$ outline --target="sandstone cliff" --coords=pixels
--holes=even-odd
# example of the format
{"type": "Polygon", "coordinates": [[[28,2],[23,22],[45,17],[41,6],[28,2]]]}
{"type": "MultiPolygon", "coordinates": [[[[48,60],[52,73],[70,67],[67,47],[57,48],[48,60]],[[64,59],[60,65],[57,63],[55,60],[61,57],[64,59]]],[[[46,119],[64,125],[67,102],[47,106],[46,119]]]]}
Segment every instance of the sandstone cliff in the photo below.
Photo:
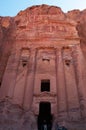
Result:
{"type": "MultiPolygon", "coordinates": [[[[0,17],[0,83],[2,80],[3,75],[6,65],[13,43],[15,44],[15,41],[16,37],[22,37],[22,39],[27,39],[28,35],[27,33],[28,31],[27,27],[30,28],[32,27],[30,26],[34,26],[32,22],[31,24],[31,17],[28,16],[31,15],[33,20],[34,15],[46,15],[46,14],[50,15],[54,15],[58,16],[54,18],[55,20],[59,19],[59,20],[63,19],[65,23],[65,18],[68,18],[69,21],[74,21],[76,22],[75,26],[78,32],[79,38],[80,38],[81,46],[82,49],[85,57],[86,57],[86,25],[86,10],[81,11],[79,10],[74,10],[67,12],[69,13],[64,13],[59,7],[44,5],[40,5],[42,6],[33,6],[23,11],[20,11],[17,16],[13,17],[0,17]],[[28,23],[28,19],[30,23],[29,25],[28,23]]],[[[41,23],[41,18],[39,18],[40,20],[41,23]]],[[[35,29],[37,30],[37,26],[35,29]]],[[[36,19],[38,20],[37,17],[36,19]]],[[[38,23],[39,25],[39,20],[38,23]]],[[[33,35],[32,33],[31,35],[33,35]]]]}
{"type": "MultiPolygon", "coordinates": [[[[27,10],[21,11],[19,12],[18,15],[12,18],[13,17],[0,17],[0,83],[1,83],[3,75],[7,62],[9,56],[12,48],[12,45],[16,43],[15,42],[16,38],[22,38],[22,40],[27,40],[28,34],[28,29],[27,29],[28,27],[30,31],[31,26],[33,26],[36,24],[32,23],[31,22],[31,17],[28,17],[31,15],[33,20],[34,15],[38,15],[38,16],[49,14],[47,15],[51,15],[53,16],[52,19],[54,18],[56,20],[64,20],[65,22],[66,17],[70,17],[68,16],[58,7],[50,6],[46,5],[42,5],[40,6],[35,6],[25,9],[27,10]],[[56,16],[56,17],[54,16],[55,14],[56,16]],[[29,25],[28,23],[29,20],[29,25]]],[[[83,38],[85,41],[85,36],[80,36],[84,33],[85,34],[82,30],[83,26],[82,22],[79,26],[80,26],[78,30],[79,30],[80,37],[84,37],[83,38]]],[[[37,20],[38,20],[38,24],[42,23],[41,22],[41,17],[37,18],[34,19],[37,20]]],[[[31,33],[32,37],[34,35],[36,35],[36,31],[34,32],[35,34],[31,33]]],[[[37,30],[37,25],[35,29],[36,30],[37,30]]],[[[84,23],[85,25],[85,20],[83,21],[84,23]]],[[[45,20],[47,23],[46,19],[45,20]]],[[[85,27],[84,30],[85,32],[85,27]]],[[[83,16],[83,13],[82,14],[83,16]]]]}
{"type": "Polygon", "coordinates": [[[78,34],[80,38],[81,47],[84,53],[85,58],[86,56],[86,37],[85,39],[86,35],[86,9],[82,11],[78,10],[74,10],[70,11],[66,14],[67,17],[75,21],[76,21],[77,25],[76,28],[78,32],[78,34]]]}
{"type": "MultiPolygon", "coordinates": [[[[24,57],[24,56],[28,57],[29,56],[28,49],[25,47],[28,47],[27,43],[34,48],[36,48],[33,46],[39,47],[42,43],[44,48],[45,46],[46,48],[46,41],[48,41],[47,43],[47,47],[55,47],[54,44],[60,46],[60,42],[63,46],[62,45],[63,53],[63,60],[65,67],[65,74],[67,75],[67,79],[64,79],[70,82],[68,82],[67,88],[71,87],[71,89],[68,93],[71,98],[74,100],[75,97],[72,96],[71,91],[74,86],[70,85],[72,84],[72,79],[73,79],[74,84],[79,84],[78,80],[81,80],[81,75],[77,76],[80,78],[75,78],[78,74],[76,71],[82,72],[78,70],[80,69],[73,70],[73,68],[70,69],[73,71],[69,71],[69,67],[71,63],[73,67],[78,68],[75,66],[79,64],[76,61],[72,60],[70,53],[71,51],[70,47],[66,47],[65,44],[70,45],[74,43],[75,44],[79,42],[80,39],[80,43],[83,53],[86,61],[86,38],[85,40],[86,34],[86,10],[81,11],[77,10],[69,11],[68,13],[64,13],[59,7],[44,5],[42,5],[38,6],[33,6],[23,11],[20,11],[17,16],[13,17],[0,17],[0,86],[3,78],[4,72],[8,63],[12,65],[8,65],[7,78],[5,81],[9,80],[10,85],[10,80],[8,74],[9,73],[11,79],[11,68],[12,69],[14,69],[12,73],[14,77],[15,77],[17,69],[16,68],[18,63],[19,67],[18,73],[18,76],[16,80],[19,84],[15,87],[20,89],[16,89],[15,93],[17,93],[18,98],[20,96],[22,97],[23,92],[19,95],[17,92],[23,91],[27,91],[26,90],[21,88],[24,78],[27,73],[26,68],[27,70],[27,62],[28,62],[24,57]],[[21,54],[21,59],[17,59],[17,55],[20,56],[20,55],[17,50],[21,50],[21,54]],[[21,45],[24,49],[25,50],[22,50],[21,49],[21,45]],[[21,73],[24,71],[21,71],[25,69],[25,73],[21,73]],[[7,62],[9,58],[10,60],[11,61],[7,62]],[[23,80],[19,82],[20,79],[23,79],[23,80]],[[16,62],[17,64],[15,64],[15,60],[16,62]],[[73,75],[71,74],[74,74],[74,78],[73,75]],[[15,74],[14,72],[15,69],[15,74]]],[[[22,108],[20,108],[19,104],[17,105],[12,104],[11,100],[7,100],[9,99],[7,98],[12,96],[12,95],[8,93],[8,96],[5,100],[1,101],[0,102],[0,127],[4,130],[14,129],[15,130],[25,130],[29,129],[34,130],[36,127],[37,122],[36,121],[32,112],[30,111],[26,111],[22,108]],[[35,127],[33,128],[30,127],[35,127]]],[[[45,53],[45,54],[48,53],[48,58],[44,55],[38,65],[37,68],[38,73],[44,73],[44,70],[48,71],[46,72],[51,72],[51,75],[54,75],[55,69],[51,69],[56,67],[53,63],[53,59],[56,60],[54,56],[54,51],[50,50],[49,54],[45,49],[45,53]],[[51,59],[52,65],[47,67],[47,70],[46,67],[46,62],[50,62],[49,56],[51,59]],[[45,66],[43,66],[43,62],[45,62],[45,66]]],[[[34,57],[35,57],[33,50],[32,52],[32,57],[30,57],[30,60],[29,69],[28,73],[34,70],[35,67],[34,67],[33,63],[35,63],[34,57]]],[[[78,55],[79,51],[76,52],[78,53],[74,53],[73,57],[78,57],[78,61],[80,57],[80,63],[82,60],[79,54],[78,55]]],[[[41,48],[38,53],[38,60],[41,59],[40,56],[43,52],[42,52],[41,48]]],[[[7,86],[7,92],[10,86],[11,92],[13,91],[11,86],[9,85],[7,86]]],[[[58,69],[59,73],[63,73],[62,69],[58,69]]],[[[82,103],[81,105],[81,109],[85,109],[82,103]]],[[[72,117],[72,118],[76,119],[75,113],[72,117]]],[[[80,95],[80,100],[83,100],[82,95],[80,95]]],[[[70,101],[70,105],[74,103],[75,102],[70,101]]],[[[32,81],[32,77],[31,77],[28,82],[32,81]]],[[[71,109],[71,113],[75,110],[73,109],[75,108],[71,109]]],[[[86,79],[84,74],[83,78],[84,80],[86,79]]],[[[24,98],[23,100],[22,107],[24,104],[24,98]]],[[[12,78],[12,82],[11,82],[13,85],[13,76],[12,78]]],[[[61,92],[61,96],[63,96],[62,90],[61,92]]],[[[82,129],[83,127],[83,121],[82,123],[82,129]]],[[[62,84],[64,88],[64,83],[62,84]]],[[[5,90],[2,87],[3,91],[5,90]]],[[[24,94],[23,98],[26,95],[24,94]]],[[[27,95],[31,95],[29,94],[27,93],[27,95]]],[[[29,100],[28,96],[27,99],[29,100]]],[[[78,107],[77,110],[75,111],[78,111],[78,107]]],[[[60,82],[60,77],[59,80],[60,82]]],[[[32,83],[33,85],[33,80],[32,83]]]]}
{"type": "Polygon", "coordinates": [[[13,23],[13,18],[7,17],[0,17],[0,82],[1,84],[3,74],[6,67],[7,61],[10,54],[13,42],[13,35],[12,37],[13,32],[15,29],[13,25],[14,21],[13,23]]]}

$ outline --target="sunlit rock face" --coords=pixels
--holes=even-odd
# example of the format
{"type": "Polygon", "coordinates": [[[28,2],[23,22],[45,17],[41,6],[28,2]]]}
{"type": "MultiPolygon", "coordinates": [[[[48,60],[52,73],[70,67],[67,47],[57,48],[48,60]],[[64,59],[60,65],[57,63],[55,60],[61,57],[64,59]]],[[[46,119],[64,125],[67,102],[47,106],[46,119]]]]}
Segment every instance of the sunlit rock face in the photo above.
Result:
{"type": "Polygon", "coordinates": [[[86,35],[86,9],[82,11],[76,10],[69,11],[67,14],[67,17],[77,22],[76,30],[77,29],[78,30],[78,34],[80,38],[80,44],[85,57],[86,59],[86,44],[85,46],[86,42],[86,37],[85,39],[86,35]]]}
{"type": "Polygon", "coordinates": [[[10,17],[0,17],[0,79],[0,119],[1,117],[0,127],[3,130],[7,130],[11,129],[16,130],[38,130],[45,125],[47,125],[47,130],[57,130],[57,124],[60,126],[64,125],[67,128],[72,130],[76,129],[77,130],[86,130],[86,68],[86,56],[85,33],[86,27],[85,29],[86,20],[85,16],[86,10],[82,11],[76,10],[65,13],[58,7],[45,5],[40,5],[38,6],[33,6],[25,10],[18,13],[18,15],[12,18],[10,17]]]}

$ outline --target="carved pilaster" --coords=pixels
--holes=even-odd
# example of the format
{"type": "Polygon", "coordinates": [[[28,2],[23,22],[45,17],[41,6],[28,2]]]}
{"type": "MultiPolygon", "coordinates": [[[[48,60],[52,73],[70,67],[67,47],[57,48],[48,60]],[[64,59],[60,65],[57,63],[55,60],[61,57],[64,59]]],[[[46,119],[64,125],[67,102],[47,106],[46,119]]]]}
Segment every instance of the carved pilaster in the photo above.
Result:
{"type": "Polygon", "coordinates": [[[84,57],[82,51],[80,47],[80,45],[77,45],[75,49],[75,53],[76,63],[76,71],[77,81],[78,91],[79,97],[80,107],[81,113],[83,118],[86,118],[86,65],[84,57]]]}
{"type": "Polygon", "coordinates": [[[61,49],[58,49],[56,53],[56,60],[57,74],[57,93],[58,97],[57,95],[57,100],[58,104],[57,102],[58,106],[58,115],[59,113],[58,117],[62,119],[66,118],[67,114],[67,108],[66,93],[65,86],[64,71],[62,57],[61,49]]]}
{"type": "Polygon", "coordinates": [[[79,103],[78,94],[76,80],[74,67],[74,63],[73,61],[74,59],[72,57],[72,48],[68,47],[64,47],[66,48],[63,48],[62,52],[63,56],[64,69],[65,79],[66,90],[67,98],[67,103],[68,115],[70,120],[76,120],[80,119],[80,114],[79,103]]]}
{"type": "Polygon", "coordinates": [[[19,61],[17,72],[17,75],[14,89],[13,96],[13,101],[18,104],[22,105],[23,101],[24,91],[26,83],[27,72],[28,70],[29,56],[29,49],[27,48],[22,48],[18,51],[20,52],[20,56],[18,61],[19,61]]]}
{"type": "Polygon", "coordinates": [[[24,96],[23,106],[27,109],[30,109],[33,99],[34,85],[35,71],[36,57],[36,50],[32,50],[30,56],[29,63],[28,68],[29,66],[28,71],[28,73],[26,82],[26,86],[24,96]]]}

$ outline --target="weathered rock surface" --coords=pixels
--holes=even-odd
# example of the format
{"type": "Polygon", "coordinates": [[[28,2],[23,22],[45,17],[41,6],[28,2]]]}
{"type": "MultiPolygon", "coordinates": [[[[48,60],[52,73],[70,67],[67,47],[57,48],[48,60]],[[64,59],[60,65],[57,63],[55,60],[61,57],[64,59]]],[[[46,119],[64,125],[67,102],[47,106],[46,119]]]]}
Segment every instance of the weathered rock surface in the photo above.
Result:
{"type": "Polygon", "coordinates": [[[10,17],[0,17],[0,86],[1,84],[0,95],[0,130],[37,130],[37,119],[36,115],[38,114],[39,109],[39,105],[41,101],[50,101],[52,107],[51,111],[55,117],[58,110],[58,120],[56,117],[56,122],[65,120],[67,124],[65,125],[70,129],[82,129],[86,128],[85,124],[86,120],[86,97],[85,92],[86,88],[84,87],[86,80],[86,65],[85,67],[86,61],[86,10],[81,11],[77,10],[69,11],[68,13],[64,13],[59,7],[50,6],[46,5],[42,5],[38,6],[33,6],[25,10],[18,13],[18,15],[12,18],[10,17]],[[50,78],[51,82],[51,92],[44,92],[40,93],[40,81],[45,78],[50,78]],[[1,99],[2,98],[6,98],[5,100],[1,99]],[[34,84],[37,83],[37,86],[34,84]]]}
{"type": "MultiPolygon", "coordinates": [[[[47,15],[48,15],[47,21],[46,18],[47,16],[45,17],[44,21],[46,21],[46,27],[44,28],[48,29],[47,24],[50,18],[52,22],[54,18],[55,21],[59,20],[63,20],[65,21],[66,16],[59,7],[50,6],[46,5],[43,5],[39,6],[35,6],[28,8],[24,11],[19,12],[18,15],[12,18],[10,17],[0,17],[0,82],[2,82],[2,79],[6,65],[8,58],[10,54],[13,43],[15,44],[15,40],[18,39],[16,38],[24,40],[25,38],[27,41],[28,37],[32,37],[35,35],[36,39],[35,39],[36,41],[37,37],[39,34],[39,32],[41,36],[42,34],[40,31],[41,31],[44,29],[40,27],[43,25],[41,15],[47,15]],[[41,30],[39,31],[38,29],[38,33],[37,34],[38,25],[41,24],[39,28],[40,29],[41,28],[41,30]],[[34,29],[35,21],[35,19],[38,23],[35,27],[34,29]],[[27,31],[32,32],[28,35],[27,31]],[[36,15],[37,15],[39,16],[36,17],[36,15]],[[52,14],[52,19],[51,17],[52,14]],[[33,21],[34,18],[34,23],[33,21]],[[32,16],[32,20],[31,18],[32,16]],[[33,32],[34,30],[34,34],[33,32]],[[35,18],[34,16],[35,15],[35,18]]],[[[72,32],[71,28],[69,34],[66,30],[67,34],[65,33],[67,36],[71,34],[72,32]]],[[[62,27],[61,28],[59,24],[59,30],[63,30],[62,27]]],[[[65,27],[64,32],[66,28],[66,24],[65,27]]],[[[55,30],[55,27],[52,28],[55,30]]],[[[45,37],[44,35],[43,37],[45,37]]],[[[33,38],[29,38],[31,39],[33,38]]]]}
{"type": "Polygon", "coordinates": [[[8,99],[1,101],[0,104],[0,130],[37,130],[37,125],[36,118],[34,116],[33,112],[30,111],[26,111],[22,109],[19,105],[12,104],[12,102],[8,101],[8,99]]]}
{"type": "Polygon", "coordinates": [[[84,53],[85,58],[86,56],[86,37],[85,39],[86,35],[86,9],[82,11],[76,10],[70,11],[66,14],[68,18],[72,19],[72,20],[76,21],[77,25],[76,27],[80,38],[81,46],[82,49],[84,53]]]}
{"type": "Polygon", "coordinates": [[[7,17],[0,17],[0,84],[2,82],[2,78],[5,70],[9,55],[10,55],[11,50],[13,43],[13,39],[12,34],[15,29],[13,25],[14,21],[13,23],[13,18],[7,17]]]}

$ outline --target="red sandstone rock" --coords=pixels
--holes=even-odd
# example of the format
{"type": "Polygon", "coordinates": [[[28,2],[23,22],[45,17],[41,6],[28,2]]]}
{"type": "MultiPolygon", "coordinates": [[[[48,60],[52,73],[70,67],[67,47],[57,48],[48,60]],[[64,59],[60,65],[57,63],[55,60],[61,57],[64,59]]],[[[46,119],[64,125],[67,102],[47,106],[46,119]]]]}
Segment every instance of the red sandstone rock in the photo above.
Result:
{"type": "Polygon", "coordinates": [[[77,28],[80,39],[81,47],[84,53],[85,58],[86,56],[86,44],[85,46],[86,42],[86,37],[85,39],[86,35],[86,26],[85,28],[86,22],[86,9],[82,11],[76,10],[70,11],[67,13],[67,17],[76,21],[77,23],[76,29],[77,28]]]}
{"type": "Polygon", "coordinates": [[[18,13],[18,15],[13,18],[9,17],[0,17],[0,82],[1,86],[0,91],[0,99],[8,99],[8,101],[0,102],[0,112],[2,112],[0,117],[4,119],[0,123],[3,130],[5,129],[3,125],[4,122],[8,124],[14,124],[6,126],[7,130],[11,128],[25,130],[29,129],[34,130],[37,126],[36,119],[39,113],[40,106],[40,102],[46,102],[50,103],[51,109],[51,113],[53,117],[53,130],[57,122],[61,123],[65,121],[68,128],[75,129],[79,130],[79,126],[84,130],[85,130],[86,126],[85,124],[86,120],[86,70],[86,38],[85,40],[86,34],[86,27],[85,29],[86,21],[86,10],[82,11],[77,10],[71,11],[65,14],[59,7],[50,6],[46,5],[42,5],[38,6],[33,6],[25,10],[18,13]],[[42,84],[47,83],[50,87],[49,91],[42,91],[42,84]],[[27,110],[29,114],[21,114],[27,110]],[[22,110],[17,106],[21,106],[24,110],[20,111],[22,110]],[[13,119],[9,118],[13,115],[13,119]],[[18,105],[12,105],[16,103],[18,105]],[[75,126],[77,121],[77,127],[75,126]],[[10,106],[12,109],[9,110],[10,106]],[[19,121],[20,117],[22,119],[19,121]]]}

